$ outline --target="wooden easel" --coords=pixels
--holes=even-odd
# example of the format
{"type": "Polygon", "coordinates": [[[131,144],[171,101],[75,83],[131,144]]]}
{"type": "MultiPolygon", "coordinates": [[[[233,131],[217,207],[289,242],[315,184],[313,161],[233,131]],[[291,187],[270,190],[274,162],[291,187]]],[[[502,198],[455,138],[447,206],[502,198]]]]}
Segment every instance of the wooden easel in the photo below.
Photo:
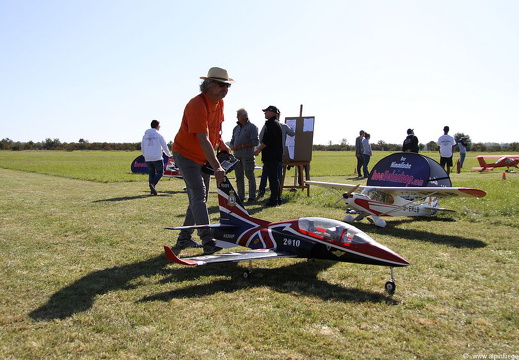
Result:
{"type": "MultiPolygon", "coordinates": [[[[307,190],[307,196],[311,195],[310,194],[310,185],[306,184],[306,180],[310,180],[310,161],[296,161],[289,159],[284,159],[283,164],[283,174],[281,184],[281,193],[285,188],[307,190]],[[294,180],[293,185],[285,185],[285,180],[288,168],[289,167],[294,167],[294,180]],[[304,173],[304,178],[302,177],[304,173]]],[[[300,113],[299,117],[303,118],[302,117],[303,105],[300,105],[300,113]]]]}
{"type": "Polygon", "coordinates": [[[310,185],[306,184],[306,180],[310,180],[310,161],[289,161],[283,163],[283,172],[281,188],[281,193],[284,188],[307,190],[307,196],[311,195],[310,194],[310,185]],[[294,176],[294,182],[292,186],[284,185],[286,174],[289,166],[294,168],[295,171],[294,176]],[[303,180],[303,174],[305,174],[305,178],[303,180]]]}

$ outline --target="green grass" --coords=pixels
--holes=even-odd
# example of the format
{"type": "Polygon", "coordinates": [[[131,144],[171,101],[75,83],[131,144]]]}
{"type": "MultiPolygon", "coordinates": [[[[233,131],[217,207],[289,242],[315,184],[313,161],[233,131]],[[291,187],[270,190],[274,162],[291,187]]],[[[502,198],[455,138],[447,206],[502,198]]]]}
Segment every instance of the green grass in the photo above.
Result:
{"type": "MultiPolygon", "coordinates": [[[[247,281],[240,277],[246,263],[187,268],[168,263],[162,253],[162,245],[173,245],[177,234],[163,227],[180,224],[188,201],[180,179],[165,179],[158,184],[159,196],[149,197],[146,176],[130,174],[130,164],[138,152],[0,152],[0,219],[3,227],[0,239],[0,357],[8,359],[60,358],[114,358],[277,359],[396,358],[463,359],[465,355],[519,355],[519,307],[518,302],[519,246],[517,240],[518,174],[512,173],[502,180],[500,171],[483,173],[467,171],[452,175],[453,185],[486,189],[487,198],[442,201],[442,206],[455,208],[459,212],[426,219],[388,218],[388,226],[382,230],[362,221],[358,227],[411,261],[411,267],[395,269],[397,292],[389,298],[382,289],[389,276],[388,268],[322,261],[308,262],[296,258],[253,262],[253,277],[247,281]]],[[[287,203],[278,208],[265,208],[258,204],[248,207],[252,214],[272,221],[311,215],[342,219],[345,205],[331,206],[335,200],[327,190],[311,187],[311,194],[284,192],[287,203]]],[[[353,154],[316,152],[312,164],[312,179],[353,183],[353,154]]],[[[217,201],[213,188],[208,204],[213,222],[217,220],[217,201]]],[[[376,154],[373,164],[385,154],[376,154]]],[[[195,249],[184,254],[198,254],[195,249]]]]}

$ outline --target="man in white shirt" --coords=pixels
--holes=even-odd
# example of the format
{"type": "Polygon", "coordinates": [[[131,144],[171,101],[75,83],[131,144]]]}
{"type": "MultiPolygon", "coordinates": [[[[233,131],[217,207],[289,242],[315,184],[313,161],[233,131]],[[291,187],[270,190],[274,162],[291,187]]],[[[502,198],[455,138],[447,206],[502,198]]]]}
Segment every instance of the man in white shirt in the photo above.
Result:
{"type": "Polygon", "coordinates": [[[455,139],[452,136],[448,135],[449,129],[448,125],[443,128],[444,134],[438,140],[437,145],[438,143],[438,148],[440,155],[440,164],[446,171],[449,176],[450,174],[451,168],[453,165],[453,160],[452,162],[454,147],[456,143],[455,139]]]}
{"type": "Polygon", "coordinates": [[[163,151],[168,157],[172,157],[172,156],[162,135],[157,132],[160,128],[160,123],[156,120],[152,120],[151,124],[151,128],[146,130],[141,143],[141,150],[145,159],[145,161],[149,171],[149,187],[151,191],[151,195],[158,195],[155,187],[163,175],[164,170],[163,155],[163,151]]]}

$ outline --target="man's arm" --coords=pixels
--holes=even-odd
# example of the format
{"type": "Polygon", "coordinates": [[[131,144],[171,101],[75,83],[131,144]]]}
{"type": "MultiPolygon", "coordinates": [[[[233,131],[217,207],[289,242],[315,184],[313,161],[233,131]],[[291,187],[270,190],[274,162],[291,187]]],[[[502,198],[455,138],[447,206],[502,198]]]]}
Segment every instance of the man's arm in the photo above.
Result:
{"type": "Polygon", "coordinates": [[[223,181],[225,173],[224,169],[221,166],[216,156],[212,145],[209,139],[208,133],[197,133],[197,138],[203,150],[205,156],[207,160],[211,166],[214,170],[214,174],[218,184],[219,184],[223,181]]]}

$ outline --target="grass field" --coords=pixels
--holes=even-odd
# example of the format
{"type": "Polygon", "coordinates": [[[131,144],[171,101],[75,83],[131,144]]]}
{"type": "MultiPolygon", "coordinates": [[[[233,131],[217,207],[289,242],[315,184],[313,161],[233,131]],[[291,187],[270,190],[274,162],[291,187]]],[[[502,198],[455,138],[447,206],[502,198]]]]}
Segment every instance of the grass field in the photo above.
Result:
{"type": "MultiPolygon", "coordinates": [[[[71,358],[171,359],[176,358],[213,359],[350,359],[354,358],[393,359],[458,359],[519,357],[519,314],[518,173],[511,173],[502,181],[502,171],[452,173],[453,185],[479,188],[488,191],[486,198],[446,200],[440,204],[458,211],[427,219],[387,218],[388,226],[382,230],[363,221],[357,227],[406,258],[413,266],[396,269],[397,291],[391,298],[382,290],[390,272],[384,267],[292,259],[255,261],[252,279],[242,279],[240,270],[247,264],[226,264],[187,269],[167,262],[162,252],[163,245],[174,245],[177,234],[163,227],[181,224],[187,203],[182,180],[166,178],[159,183],[157,197],[149,197],[146,176],[130,174],[130,164],[139,152],[105,152],[1,151],[0,172],[2,235],[0,239],[0,359],[71,358]]],[[[335,200],[327,190],[312,187],[310,198],[303,192],[283,192],[287,202],[279,208],[265,208],[259,203],[248,207],[252,215],[270,220],[280,220],[305,216],[319,216],[342,219],[345,205],[332,206],[335,200]]],[[[314,152],[311,174],[314,180],[361,183],[353,178],[354,158],[352,153],[314,152]]],[[[208,204],[212,220],[217,222],[217,200],[213,187],[208,204]]],[[[477,165],[473,158],[467,159],[465,168],[477,165]]],[[[388,153],[375,153],[373,164],[388,153]]],[[[188,250],[182,255],[196,255],[199,250],[188,250]]],[[[436,153],[425,154],[437,159],[436,153]]]]}

